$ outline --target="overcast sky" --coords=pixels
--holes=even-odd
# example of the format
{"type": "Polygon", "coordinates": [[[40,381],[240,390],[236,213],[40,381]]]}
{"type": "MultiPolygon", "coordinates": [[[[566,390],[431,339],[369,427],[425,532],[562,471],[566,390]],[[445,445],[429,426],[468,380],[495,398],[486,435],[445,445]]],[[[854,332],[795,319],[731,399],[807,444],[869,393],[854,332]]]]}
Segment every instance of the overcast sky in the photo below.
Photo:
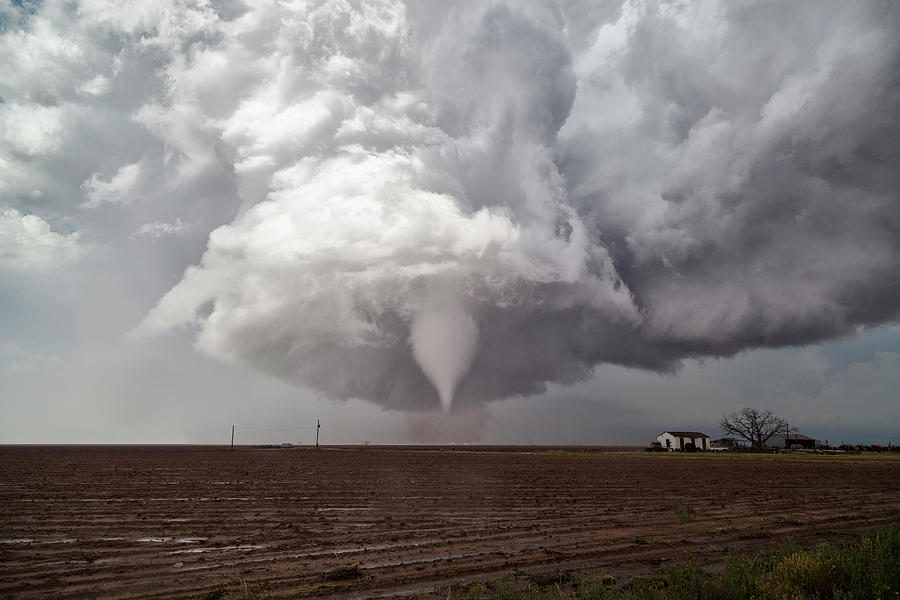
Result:
{"type": "Polygon", "coordinates": [[[236,423],[238,443],[313,441],[318,417],[325,443],[646,443],[663,429],[701,430],[717,438],[719,416],[745,406],[774,409],[804,434],[833,442],[900,442],[900,3],[879,1],[436,1],[95,1],[0,2],[0,306],[0,443],[223,443],[236,423]]]}

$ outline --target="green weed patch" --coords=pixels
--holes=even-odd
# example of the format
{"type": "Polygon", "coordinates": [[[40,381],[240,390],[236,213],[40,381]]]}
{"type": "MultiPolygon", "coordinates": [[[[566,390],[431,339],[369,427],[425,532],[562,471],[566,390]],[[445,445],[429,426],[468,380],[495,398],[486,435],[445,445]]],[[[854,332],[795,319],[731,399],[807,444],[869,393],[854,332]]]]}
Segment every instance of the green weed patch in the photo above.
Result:
{"type": "Polygon", "coordinates": [[[507,580],[504,585],[484,584],[448,588],[449,598],[472,600],[752,600],[764,598],[774,600],[862,600],[898,598],[900,593],[900,525],[875,529],[850,542],[841,544],[821,544],[809,550],[786,544],[773,554],[729,557],[723,570],[710,574],[695,564],[666,568],[657,573],[632,576],[622,588],[615,588],[615,579],[603,573],[544,582],[529,581],[521,586],[507,580]]]}

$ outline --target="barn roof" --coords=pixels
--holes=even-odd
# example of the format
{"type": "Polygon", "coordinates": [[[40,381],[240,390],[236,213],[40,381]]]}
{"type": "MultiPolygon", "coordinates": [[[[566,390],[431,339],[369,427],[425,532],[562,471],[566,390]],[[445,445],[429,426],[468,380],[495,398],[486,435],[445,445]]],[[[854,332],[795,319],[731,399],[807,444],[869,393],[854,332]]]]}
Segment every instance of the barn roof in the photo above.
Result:
{"type": "Polygon", "coordinates": [[[674,436],[679,437],[704,438],[709,438],[709,436],[700,432],[680,431],[665,431],[658,435],[666,434],[667,433],[674,436]]]}
{"type": "Polygon", "coordinates": [[[776,434],[776,437],[779,437],[783,439],[800,440],[808,440],[815,441],[815,439],[804,435],[798,434],[792,434],[788,437],[784,434],[776,434]]]}

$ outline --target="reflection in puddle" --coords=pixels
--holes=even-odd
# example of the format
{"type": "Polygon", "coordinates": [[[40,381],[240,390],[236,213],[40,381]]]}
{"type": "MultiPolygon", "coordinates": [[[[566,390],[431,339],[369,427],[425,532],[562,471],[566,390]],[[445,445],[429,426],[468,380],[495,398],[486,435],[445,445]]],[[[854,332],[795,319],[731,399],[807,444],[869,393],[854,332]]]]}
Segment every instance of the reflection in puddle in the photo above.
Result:
{"type": "Polygon", "coordinates": [[[144,543],[158,543],[169,542],[171,541],[175,543],[197,543],[209,539],[205,537],[190,537],[182,538],[160,537],[147,537],[143,538],[139,538],[134,541],[144,543]]]}
{"type": "Polygon", "coordinates": [[[191,554],[226,551],[234,550],[241,551],[248,551],[262,549],[267,546],[261,545],[248,545],[225,546],[219,547],[211,547],[195,548],[165,552],[166,555],[187,554],[191,554]]]}

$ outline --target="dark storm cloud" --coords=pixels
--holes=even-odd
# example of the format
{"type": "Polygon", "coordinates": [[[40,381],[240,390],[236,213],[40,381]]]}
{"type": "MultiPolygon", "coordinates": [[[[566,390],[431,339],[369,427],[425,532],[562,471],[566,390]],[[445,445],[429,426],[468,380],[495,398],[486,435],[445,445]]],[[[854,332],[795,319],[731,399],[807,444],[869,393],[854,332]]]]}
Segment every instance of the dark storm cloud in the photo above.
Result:
{"type": "Polygon", "coordinates": [[[730,354],[748,347],[807,343],[853,331],[857,325],[896,320],[900,303],[897,262],[900,245],[900,118],[900,61],[897,7],[879,2],[848,5],[833,3],[755,3],[722,6],[715,14],[716,32],[681,28],[652,10],[636,22],[628,39],[607,62],[597,66],[595,86],[623,81],[634,92],[637,117],[600,139],[591,130],[590,118],[565,141],[564,171],[569,178],[570,197],[599,240],[608,240],[618,268],[647,317],[642,329],[644,340],[663,347],[674,359],[686,354],[730,354]],[[603,161],[615,149],[625,152],[627,160],[603,161]],[[658,194],[648,202],[640,196],[658,194]]]}
{"type": "Polygon", "coordinates": [[[748,348],[809,343],[897,319],[900,308],[900,58],[900,9],[885,2],[609,2],[412,3],[380,1],[211,6],[171,3],[122,7],[97,0],[70,5],[47,2],[29,17],[8,8],[3,46],[24,58],[0,68],[4,102],[0,107],[3,255],[49,267],[74,264],[96,244],[113,239],[126,256],[143,256],[150,247],[167,247],[169,265],[193,264],[173,287],[163,272],[152,289],[170,288],[135,330],[149,336],[189,326],[200,351],[341,398],[357,397],[398,408],[462,405],[542,392],[548,382],[572,383],[589,377],[602,362],[670,372],[686,357],[734,354],[748,348]]]}

